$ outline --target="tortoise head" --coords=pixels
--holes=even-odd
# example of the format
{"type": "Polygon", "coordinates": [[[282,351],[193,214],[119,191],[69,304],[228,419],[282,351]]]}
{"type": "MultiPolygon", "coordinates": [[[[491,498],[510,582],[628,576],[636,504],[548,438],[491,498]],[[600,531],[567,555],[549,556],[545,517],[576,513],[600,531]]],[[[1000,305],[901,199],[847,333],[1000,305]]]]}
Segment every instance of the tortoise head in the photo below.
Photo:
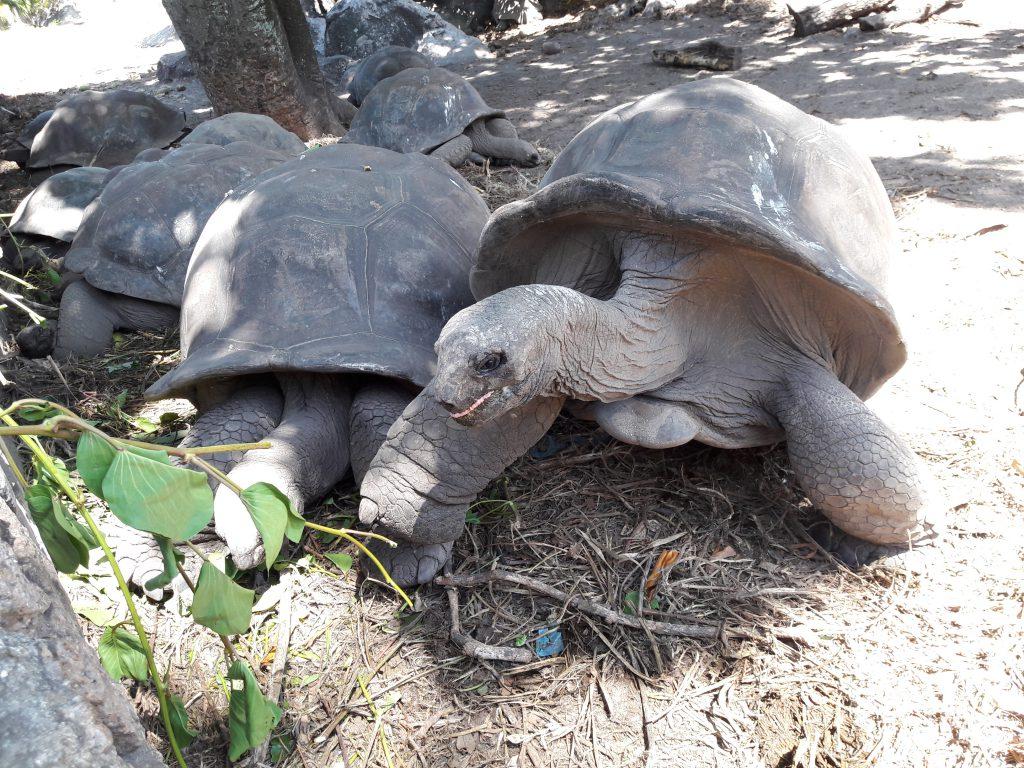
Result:
{"type": "Polygon", "coordinates": [[[572,333],[567,321],[571,289],[545,285],[526,285],[511,288],[489,297],[463,310],[450,319],[442,331],[435,347],[438,357],[438,367],[433,384],[434,397],[460,423],[467,425],[482,424],[535,398],[550,393],[562,363],[562,338],[572,333]]]}

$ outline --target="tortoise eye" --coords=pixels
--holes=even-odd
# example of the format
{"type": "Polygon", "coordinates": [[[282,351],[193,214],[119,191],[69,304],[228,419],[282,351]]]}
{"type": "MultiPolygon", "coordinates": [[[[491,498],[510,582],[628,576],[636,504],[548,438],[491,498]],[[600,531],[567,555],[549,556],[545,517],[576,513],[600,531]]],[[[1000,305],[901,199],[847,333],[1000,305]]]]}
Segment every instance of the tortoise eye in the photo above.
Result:
{"type": "Polygon", "coordinates": [[[506,363],[506,355],[503,353],[491,353],[479,360],[475,365],[476,371],[481,374],[487,374],[493,372],[506,363]]]}

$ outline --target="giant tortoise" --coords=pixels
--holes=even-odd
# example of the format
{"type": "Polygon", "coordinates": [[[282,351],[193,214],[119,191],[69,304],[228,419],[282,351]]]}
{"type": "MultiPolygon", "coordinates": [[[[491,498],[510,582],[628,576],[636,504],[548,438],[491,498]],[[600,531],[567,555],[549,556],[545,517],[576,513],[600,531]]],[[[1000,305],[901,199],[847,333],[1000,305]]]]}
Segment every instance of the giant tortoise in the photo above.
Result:
{"type": "Polygon", "coordinates": [[[245,141],[291,156],[297,155],[306,150],[306,146],[298,136],[282,127],[269,116],[240,112],[234,112],[207,120],[199,125],[180,142],[181,146],[192,144],[206,144],[225,145],[239,141],[245,141]]]}
{"type": "Polygon", "coordinates": [[[527,166],[536,166],[541,160],[533,145],[518,138],[515,128],[502,111],[490,107],[471,84],[463,78],[442,68],[414,68],[402,71],[378,83],[362,102],[344,142],[383,147],[405,153],[424,153],[437,157],[455,167],[463,165],[472,155],[527,166]]]}
{"type": "MultiPolygon", "coordinates": [[[[358,482],[394,420],[435,371],[433,344],[444,323],[472,300],[468,279],[477,240],[487,218],[487,207],[473,188],[449,167],[434,159],[365,146],[339,144],[311,151],[263,175],[254,183],[231,194],[210,219],[196,247],[187,275],[181,321],[182,363],[147,390],[147,397],[185,396],[196,402],[201,413],[187,439],[190,444],[219,444],[270,439],[272,448],[222,459],[231,479],[242,488],[262,480],[276,485],[298,509],[328,492],[351,468],[358,482]]],[[[239,567],[253,567],[263,557],[259,536],[239,498],[222,486],[215,497],[215,526],[239,567]]],[[[419,554],[410,549],[390,554],[392,568],[417,568],[419,554]]],[[[428,568],[435,569],[448,557],[443,547],[428,568]]]]}
{"type": "Polygon", "coordinates": [[[497,209],[482,235],[471,281],[478,302],[449,321],[438,339],[438,374],[393,429],[364,480],[361,519],[417,543],[449,542],[463,525],[466,500],[502,470],[502,461],[540,436],[565,398],[582,402],[584,412],[620,441],[663,449],[695,440],[725,449],[785,442],[796,478],[815,506],[846,534],[830,529],[838,555],[853,561],[879,553],[865,544],[906,545],[934,535],[934,501],[916,455],[863,402],[903,365],[907,353],[885,291],[887,266],[898,250],[896,224],[886,193],[869,160],[830,126],[752,85],[725,78],[672,87],[607,112],[570,141],[532,196],[497,209]]]}
{"type": "Polygon", "coordinates": [[[4,265],[22,272],[26,267],[39,265],[62,256],[78,231],[87,207],[100,193],[109,173],[106,168],[80,167],[66,170],[47,178],[19,203],[8,226],[10,237],[4,238],[2,244],[4,265]]]}
{"type": "Polygon", "coordinates": [[[346,73],[349,89],[348,100],[357,108],[377,84],[383,80],[409,68],[430,68],[434,65],[431,58],[420,52],[404,46],[392,45],[383,48],[353,64],[346,73]]]}
{"type": "Polygon", "coordinates": [[[229,191],[288,158],[283,154],[245,142],[235,142],[225,146],[193,144],[163,153],[158,150],[144,151],[136,162],[123,167],[107,182],[100,196],[91,204],[65,260],[65,269],[83,278],[71,283],[62,294],[55,355],[62,358],[100,354],[109,346],[116,329],[143,330],[171,327],[176,323],[189,257],[207,219],[229,191]],[[161,158],[143,162],[159,152],[161,158]]]}
{"type": "Polygon", "coordinates": [[[64,165],[109,167],[130,162],[141,150],[166,147],[183,133],[185,121],[183,112],[168,105],[151,95],[126,89],[120,89],[107,92],[85,91],[64,99],[51,111],[38,115],[17,138],[26,153],[24,157],[8,154],[8,159],[24,161],[31,169],[64,165]]]}

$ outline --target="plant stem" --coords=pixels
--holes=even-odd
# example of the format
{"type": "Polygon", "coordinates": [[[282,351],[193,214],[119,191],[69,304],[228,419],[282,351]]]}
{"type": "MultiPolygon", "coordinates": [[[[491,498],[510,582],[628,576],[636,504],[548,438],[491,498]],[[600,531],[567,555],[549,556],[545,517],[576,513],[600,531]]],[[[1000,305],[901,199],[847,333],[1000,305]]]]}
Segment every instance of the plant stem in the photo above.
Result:
{"type": "Polygon", "coordinates": [[[414,609],[413,603],[406,593],[394,580],[375,555],[361,542],[346,532],[339,529],[330,531],[336,533],[356,546],[377,568],[387,583],[402,599],[410,610],[414,609]]]}
{"type": "Polygon", "coordinates": [[[244,491],[240,486],[229,478],[227,474],[218,469],[208,462],[193,454],[183,457],[187,463],[191,463],[196,465],[209,474],[213,475],[217,480],[227,486],[240,497],[244,491]]]}
{"type": "MultiPolygon", "coordinates": [[[[134,627],[143,647],[151,677],[159,700],[162,719],[171,749],[180,768],[188,768],[174,734],[169,715],[169,703],[145,628],[132,598],[127,584],[106,539],[89,512],[81,495],[63,479],[49,456],[32,436],[21,435],[22,440],[40,463],[56,481],[65,495],[70,499],[82,516],[100,546],[117,582],[131,616],[134,627]]],[[[5,414],[1,418],[10,426],[18,425],[9,415],[5,414]]]]}
{"type": "Polygon", "coordinates": [[[373,532],[353,530],[354,529],[337,529],[324,526],[304,520],[305,526],[309,528],[341,537],[346,536],[357,536],[366,538],[379,540],[387,544],[393,548],[398,546],[396,542],[380,534],[373,532]]]}

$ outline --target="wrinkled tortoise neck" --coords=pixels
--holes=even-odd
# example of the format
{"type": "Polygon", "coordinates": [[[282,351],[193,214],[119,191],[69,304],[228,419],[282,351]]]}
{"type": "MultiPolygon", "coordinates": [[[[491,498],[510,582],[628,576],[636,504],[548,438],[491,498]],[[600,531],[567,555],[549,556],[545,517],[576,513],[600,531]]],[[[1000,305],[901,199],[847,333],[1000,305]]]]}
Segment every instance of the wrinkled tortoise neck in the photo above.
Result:
{"type": "Polygon", "coordinates": [[[609,300],[600,300],[570,289],[558,289],[557,309],[550,320],[550,332],[560,343],[559,369],[549,394],[589,401],[612,402],[656,389],[677,378],[686,359],[689,329],[697,320],[693,304],[686,299],[687,281],[678,277],[683,271],[667,262],[690,257],[671,245],[637,236],[620,242],[623,270],[617,291],[609,300]],[[664,253],[654,252],[655,249],[669,249],[664,253]]]}
{"type": "Polygon", "coordinates": [[[489,130],[488,121],[478,120],[469,127],[466,132],[472,142],[473,150],[479,154],[488,157],[506,160],[519,164],[532,164],[535,160],[536,150],[531,144],[513,136],[500,136],[489,130]]]}

